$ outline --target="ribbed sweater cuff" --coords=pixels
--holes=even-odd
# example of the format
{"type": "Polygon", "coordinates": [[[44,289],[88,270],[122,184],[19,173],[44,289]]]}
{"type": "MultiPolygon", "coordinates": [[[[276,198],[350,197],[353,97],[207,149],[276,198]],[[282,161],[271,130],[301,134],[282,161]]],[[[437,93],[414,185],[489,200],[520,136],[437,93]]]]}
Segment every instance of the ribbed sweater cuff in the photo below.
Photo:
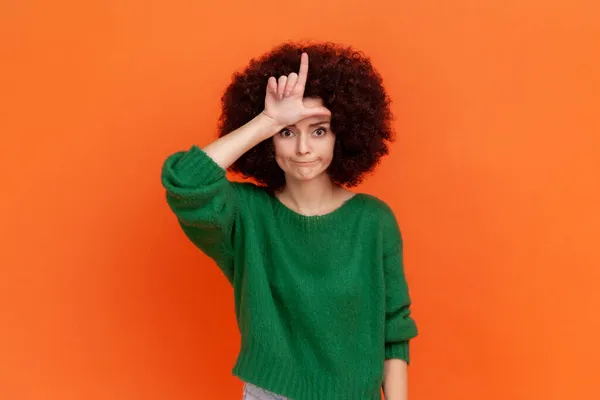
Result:
{"type": "Polygon", "coordinates": [[[385,359],[401,359],[409,363],[410,363],[409,341],[401,341],[403,342],[388,343],[385,347],[385,359]]]}
{"type": "Polygon", "coordinates": [[[201,181],[204,184],[210,184],[220,179],[225,175],[226,171],[222,168],[209,156],[201,149],[194,144],[188,151],[182,153],[180,158],[173,163],[172,168],[176,175],[183,185],[194,185],[201,181]]]}

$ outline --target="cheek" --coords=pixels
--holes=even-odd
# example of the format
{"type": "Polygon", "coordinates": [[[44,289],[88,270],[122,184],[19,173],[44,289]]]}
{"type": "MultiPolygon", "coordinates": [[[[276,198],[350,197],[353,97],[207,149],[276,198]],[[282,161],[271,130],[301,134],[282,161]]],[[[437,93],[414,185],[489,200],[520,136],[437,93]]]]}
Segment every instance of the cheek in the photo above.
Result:
{"type": "Polygon", "coordinates": [[[274,140],[274,144],[275,158],[279,164],[284,159],[289,157],[290,153],[290,145],[284,141],[276,140],[274,140]]]}
{"type": "Polygon", "coordinates": [[[335,143],[335,139],[333,136],[332,138],[328,140],[323,142],[321,149],[321,153],[323,158],[329,160],[333,158],[335,143]]]}
{"type": "Polygon", "coordinates": [[[283,153],[283,147],[280,142],[276,141],[274,143],[274,147],[275,155],[277,156],[283,153]]]}

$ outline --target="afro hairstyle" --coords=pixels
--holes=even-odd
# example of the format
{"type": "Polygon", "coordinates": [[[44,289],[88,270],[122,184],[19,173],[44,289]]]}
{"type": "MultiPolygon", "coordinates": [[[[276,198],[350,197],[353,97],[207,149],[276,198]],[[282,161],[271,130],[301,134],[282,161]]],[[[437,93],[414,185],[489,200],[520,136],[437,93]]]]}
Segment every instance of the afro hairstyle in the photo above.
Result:
{"type": "MultiPolygon", "coordinates": [[[[268,79],[272,76],[277,77],[299,71],[301,53],[306,52],[309,57],[309,68],[304,97],[321,97],[324,106],[331,110],[331,129],[335,136],[334,155],[327,172],[334,183],[348,188],[360,184],[367,173],[372,171],[382,157],[388,153],[388,143],[394,139],[391,124],[393,117],[390,107],[391,101],[384,88],[381,76],[374,68],[369,58],[352,47],[329,42],[316,43],[286,42],[275,47],[261,57],[251,59],[243,71],[235,72],[221,99],[221,113],[218,123],[218,132],[221,137],[244,125],[263,111],[268,79]]],[[[285,186],[285,176],[275,159],[275,148],[272,140],[264,140],[245,153],[231,165],[230,170],[252,179],[272,192],[285,186]]]]}

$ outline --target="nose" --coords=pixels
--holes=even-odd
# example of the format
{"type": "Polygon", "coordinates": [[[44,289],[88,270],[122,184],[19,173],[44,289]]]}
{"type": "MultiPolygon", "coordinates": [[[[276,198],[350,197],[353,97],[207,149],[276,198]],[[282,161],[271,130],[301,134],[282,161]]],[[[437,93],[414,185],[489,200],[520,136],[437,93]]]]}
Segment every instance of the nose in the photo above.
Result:
{"type": "Polygon", "coordinates": [[[308,136],[308,135],[301,134],[301,135],[296,136],[298,137],[297,142],[297,153],[300,155],[306,154],[310,153],[310,140],[308,136]]]}

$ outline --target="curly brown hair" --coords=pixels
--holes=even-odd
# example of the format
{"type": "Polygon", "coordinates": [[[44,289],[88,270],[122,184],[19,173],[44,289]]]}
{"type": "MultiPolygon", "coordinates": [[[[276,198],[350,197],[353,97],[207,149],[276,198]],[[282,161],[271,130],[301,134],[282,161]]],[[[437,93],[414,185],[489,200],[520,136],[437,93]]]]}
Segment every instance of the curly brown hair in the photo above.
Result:
{"type": "MultiPolygon", "coordinates": [[[[245,70],[233,74],[232,80],[222,96],[222,110],[218,126],[219,138],[229,133],[250,121],[263,110],[267,83],[270,76],[278,77],[298,71],[302,52],[309,54],[310,64],[304,97],[321,97],[324,106],[331,111],[331,128],[336,138],[333,158],[327,172],[334,183],[348,187],[359,185],[366,174],[374,169],[381,157],[388,153],[388,143],[394,139],[391,124],[393,117],[390,107],[391,101],[383,86],[382,79],[367,56],[351,47],[330,42],[318,43],[287,42],[274,48],[257,59],[251,59],[245,70]]],[[[239,158],[229,169],[253,180],[273,191],[285,186],[285,175],[276,162],[273,140],[265,140],[255,146],[239,158]]]]}

